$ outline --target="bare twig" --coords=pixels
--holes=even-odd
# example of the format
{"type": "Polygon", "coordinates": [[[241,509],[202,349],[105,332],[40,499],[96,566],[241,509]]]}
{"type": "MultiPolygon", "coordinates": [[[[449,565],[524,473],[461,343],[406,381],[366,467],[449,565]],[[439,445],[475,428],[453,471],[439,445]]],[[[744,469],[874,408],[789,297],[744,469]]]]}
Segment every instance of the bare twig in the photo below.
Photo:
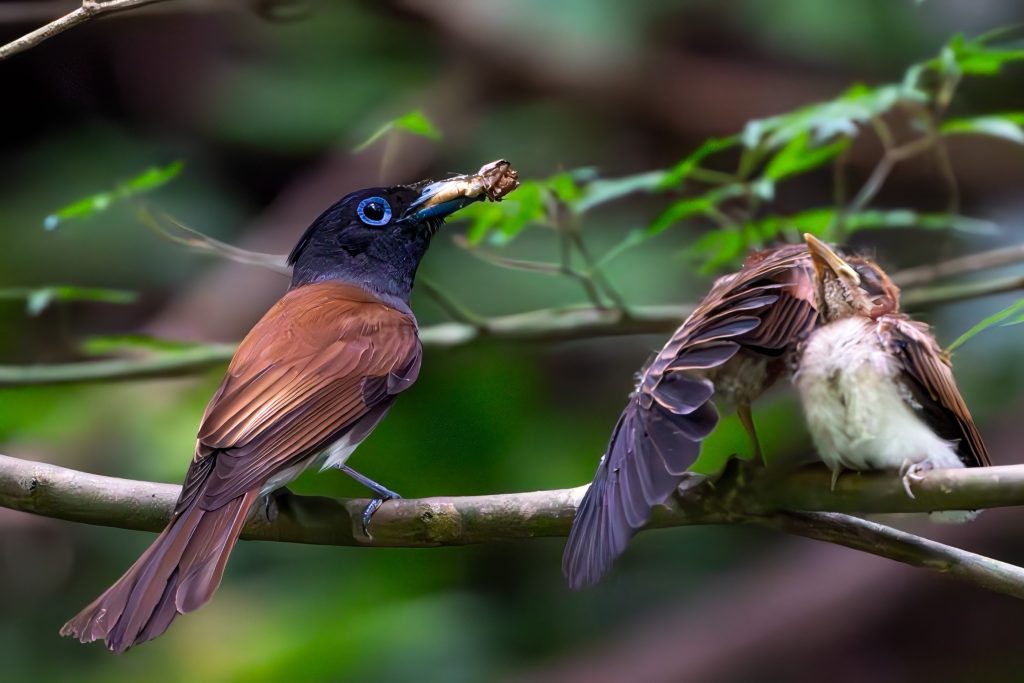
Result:
{"type": "Polygon", "coordinates": [[[0,47],[0,60],[29,49],[73,27],[102,15],[129,10],[150,4],[168,1],[164,0],[83,0],[81,7],[7,44],[0,47]]]}
{"type": "Polygon", "coordinates": [[[486,326],[486,321],[478,315],[456,300],[432,281],[420,275],[417,282],[419,290],[424,292],[455,321],[479,328],[486,326]]]}
{"type": "MultiPolygon", "coordinates": [[[[671,332],[692,310],[692,304],[677,305],[634,307],[626,317],[617,309],[589,307],[572,307],[544,309],[518,314],[481,319],[475,322],[449,322],[423,328],[419,334],[426,346],[445,347],[459,346],[484,338],[513,341],[552,342],[608,336],[671,332]]],[[[231,345],[216,344],[197,346],[183,351],[140,358],[103,360],[41,365],[0,365],[0,386],[13,386],[123,380],[188,374],[227,363],[235,350],[231,345]]],[[[908,309],[917,309],[1024,288],[1024,275],[983,281],[908,290],[904,293],[903,302],[908,309]]]]}
{"type": "Polygon", "coordinates": [[[979,281],[929,287],[919,287],[905,293],[901,298],[903,305],[909,309],[916,309],[934,305],[951,303],[996,294],[1024,289],[1024,275],[1017,275],[979,281]]]}
{"type": "Polygon", "coordinates": [[[779,513],[755,522],[792,534],[836,544],[889,558],[912,566],[934,570],[1016,598],[1024,598],[1024,568],[930,540],[874,522],[838,513],[819,512],[779,513]]]}
{"type": "MultiPolygon", "coordinates": [[[[878,512],[966,509],[1024,504],[1024,466],[927,471],[915,486],[915,499],[907,496],[897,475],[890,473],[842,477],[834,493],[829,491],[827,470],[817,466],[783,478],[760,468],[737,468],[711,486],[690,487],[670,504],[656,509],[651,527],[727,523],[756,523],[940,571],[1014,597],[1024,597],[1024,570],[873,523],[834,514],[782,513],[779,508],[833,509],[878,512]]],[[[399,547],[429,547],[566,535],[586,486],[570,489],[484,496],[392,500],[384,504],[372,520],[372,540],[360,532],[360,516],[366,500],[292,496],[283,500],[273,523],[256,514],[243,531],[243,538],[315,544],[399,547]]],[[[83,473],[51,465],[0,456],[0,506],[71,521],[156,532],[167,523],[180,488],[176,486],[126,480],[83,473]]]]}
{"type": "Polygon", "coordinates": [[[957,276],[1013,265],[1024,261],[1024,243],[1014,245],[968,255],[933,264],[928,264],[902,270],[892,276],[893,281],[902,288],[908,288],[929,284],[936,281],[957,276]]]}
{"type": "MultiPolygon", "coordinates": [[[[542,309],[525,313],[487,318],[480,324],[453,322],[437,324],[420,329],[420,338],[424,345],[435,347],[456,347],[484,338],[515,341],[558,341],[608,336],[657,333],[673,329],[692,309],[687,305],[669,306],[643,307],[632,311],[627,319],[616,310],[587,307],[571,307],[542,309]]],[[[177,352],[146,357],[37,365],[0,365],[0,386],[11,386],[127,380],[192,373],[227,363],[235,350],[231,345],[212,344],[198,346],[177,352]]]]}
{"type": "Polygon", "coordinates": [[[844,210],[845,215],[853,214],[863,210],[878,193],[897,164],[924,152],[931,148],[934,143],[930,136],[923,136],[899,146],[888,149],[876,166],[867,180],[850,203],[844,210]]]}
{"type": "Polygon", "coordinates": [[[288,254],[275,254],[253,251],[229,244],[205,234],[186,225],[172,216],[163,212],[156,213],[143,203],[138,212],[139,220],[161,237],[196,252],[218,256],[241,264],[259,266],[290,278],[293,270],[287,260],[288,254]]]}

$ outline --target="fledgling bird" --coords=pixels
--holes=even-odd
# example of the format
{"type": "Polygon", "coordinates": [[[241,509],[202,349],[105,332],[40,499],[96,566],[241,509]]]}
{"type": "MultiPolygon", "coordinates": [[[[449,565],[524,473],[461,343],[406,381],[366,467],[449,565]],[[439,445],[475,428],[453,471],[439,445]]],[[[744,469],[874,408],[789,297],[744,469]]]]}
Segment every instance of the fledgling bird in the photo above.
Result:
{"type": "Polygon", "coordinates": [[[749,404],[788,370],[797,346],[813,328],[816,318],[813,265],[804,245],[792,245],[752,254],[739,272],[719,278],[705,298],[640,374],[635,388],[619,418],[593,480],[578,509],[563,556],[562,571],[572,589],[598,582],[632,537],[648,521],[652,508],[667,501],[699,454],[701,442],[717,426],[718,414],[710,399],[715,396],[734,406],[758,451],[749,404]]]}
{"type": "MultiPolygon", "coordinates": [[[[986,466],[990,463],[985,445],[956,384],[950,365],[927,326],[912,320],[899,310],[899,291],[882,270],[868,260],[856,257],[845,259],[809,233],[804,237],[815,268],[815,293],[820,322],[805,342],[794,378],[810,432],[819,455],[833,473],[833,484],[843,470],[891,469],[900,471],[906,491],[912,497],[912,483],[919,472],[932,469],[986,466]]],[[[955,521],[971,514],[932,513],[940,519],[955,521]]]]}
{"type": "Polygon", "coordinates": [[[348,468],[345,461],[387,413],[398,394],[412,386],[421,366],[421,346],[409,299],[417,267],[446,216],[481,198],[497,200],[517,187],[517,174],[504,160],[485,165],[478,174],[413,185],[366,189],[348,194],[317,217],[288,256],[294,272],[289,290],[242,340],[202,418],[194,456],[169,525],[122,577],[60,630],[84,643],[104,638],[109,649],[118,652],[162,634],[177,615],[193,611],[208,601],[220,583],[230,553],[250,512],[263,508],[257,503],[311,467],[340,468],[374,491],[376,497],[363,515],[364,533],[371,516],[382,501],[398,495],[348,468]]]}

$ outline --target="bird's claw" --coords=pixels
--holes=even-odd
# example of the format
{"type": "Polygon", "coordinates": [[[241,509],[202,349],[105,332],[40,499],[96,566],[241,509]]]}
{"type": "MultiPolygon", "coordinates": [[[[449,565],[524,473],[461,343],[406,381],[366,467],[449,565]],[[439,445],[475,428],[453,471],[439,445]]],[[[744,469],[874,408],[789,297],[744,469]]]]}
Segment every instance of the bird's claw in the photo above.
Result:
{"type": "Polygon", "coordinates": [[[899,471],[903,488],[910,499],[917,499],[912,490],[912,484],[917,483],[923,480],[922,472],[931,468],[921,463],[916,463],[909,461],[904,461],[899,471]]]}
{"type": "Polygon", "coordinates": [[[372,540],[373,536],[368,529],[372,518],[383,504],[388,500],[401,499],[401,495],[395,494],[384,497],[375,497],[371,499],[369,503],[364,509],[361,517],[362,529],[363,533],[368,540],[372,540]]]}

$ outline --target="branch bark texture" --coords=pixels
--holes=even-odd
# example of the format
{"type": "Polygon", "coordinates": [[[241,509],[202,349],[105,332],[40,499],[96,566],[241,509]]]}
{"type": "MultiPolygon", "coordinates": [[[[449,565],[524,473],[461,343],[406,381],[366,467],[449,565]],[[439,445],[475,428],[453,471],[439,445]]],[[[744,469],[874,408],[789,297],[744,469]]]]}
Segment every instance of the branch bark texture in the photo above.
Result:
{"type": "Polygon", "coordinates": [[[134,9],[140,6],[168,1],[166,0],[83,0],[81,7],[7,44],[0,47],[0,60],[29,49],[73,27],[102,15],[134,9]]]}
{"type": "MultiPolygon", "coordinates": [[[[863,514],[987,508],[1024,504],[1024,465],[929,471],[914,486],[915,499],[907,496],[898,477],[888,473],[847,474],[840,478],[834,491],[829,490],[829,473],[822,467],[808,467],[783,475],[752,466],[732,467],[712,486],[692,486],[669,504],[656,509],[650,527],[662,527],[758,521],[782,510],[828,511],[863,514]]],[[[372,520],[372,540],[361,534],[359,517],[368,500],[286,496],[273,523],[258,517],[247,525],[242,538],[327,545],[395,547],[426,547],[470,544],[537,537],[567,536],[577,506],[587,486],[566,489],[495,495],[392,500],[385,503],[372,520]]],[[[57,466],[0,455],[0,506],[70,521],[136,530],[159,531],[168,521],[180,488],[175,485],[136,481],[85,473],[57,466]]]]}
{"type": "MultiPolygon", "coordinates": [[[[915,498],[907,496],[898,477],[888,473],[852,474],[841,479],[833,492],[829,488],[829,473],[821,466],[784,475],[748,465],[731,466],[713,486],[701,484],[685,487],[671,503],[656,509],[650,527],[665,527],[704,524],[755,524],[844,546],[940,572],[1014,597],[1024,598],[1024,569],[836,511],[872,513],[969,509],[1024,504],[1024,465],[926,472],[914,486],[915,498]]],[[[515,539],[566,536],[586,486],[568,489],[494,495],[393,500],[384,504],[372,520],[372,539],[362,534],[360,518],[367,501],[290,495],[278,501],[278,514],[272,522],[259,513],[252,515],[241,536],[245,539],[346,546],[425,547],[473,544],[515,539]]],[[[180,489],[174,485],[135,481],[84,473],[47,464],[0,456],[0,506],[70,521],[155,532],[165,527],[180,489]]]]}

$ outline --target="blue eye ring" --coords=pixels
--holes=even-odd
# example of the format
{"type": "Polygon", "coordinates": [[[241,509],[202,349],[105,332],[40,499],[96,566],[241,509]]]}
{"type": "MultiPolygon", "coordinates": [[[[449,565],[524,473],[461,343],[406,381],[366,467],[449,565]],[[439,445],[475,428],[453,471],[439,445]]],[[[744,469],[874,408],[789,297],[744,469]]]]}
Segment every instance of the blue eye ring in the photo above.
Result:
{"type": "Polygon", "coordinates": [[[387,200],[379,196],[374,196],[363,199],[358,205],[357,210],[357,214],[360,220],[365,224],[372,226],[381,226],[386,224],[392,219],[392,210],[387,200]]]}

